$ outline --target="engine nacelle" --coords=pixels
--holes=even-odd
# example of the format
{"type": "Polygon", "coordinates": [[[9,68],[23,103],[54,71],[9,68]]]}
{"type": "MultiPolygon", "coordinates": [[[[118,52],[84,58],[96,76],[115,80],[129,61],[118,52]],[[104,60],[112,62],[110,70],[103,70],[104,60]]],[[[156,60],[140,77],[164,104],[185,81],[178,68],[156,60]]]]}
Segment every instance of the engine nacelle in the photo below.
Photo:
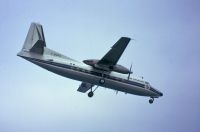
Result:
{"type": "Polygon", "coordinates": [[[93,59],[90,59],[82,61],[86,64],[98,69],[101,69],[107,71],[114,71],[119,73],[126,74],[132,73],[130,70],[123,66],[122,65],[118,65],[118,64],[113,66],[103,65],[99,65],[97,64],[99,60],[93,59]]]}
{"type": "Polygon", "coordinates": [[[100,60],[93,59],[90,59],[82,61],[84,62],[84,63],[93,67],[95,67],[95,66],[98,62],[100,60]]]}
{"type": "Polygon", "coordinates": [[[118,64],[114,66],[111,66],[111,70],[113,67],[113,71],[118,72],[123,74],[127,74],[131,73],[129,74],[133,73],[128,69],[125,67],[121,65],[118,65],[118,64]]]}

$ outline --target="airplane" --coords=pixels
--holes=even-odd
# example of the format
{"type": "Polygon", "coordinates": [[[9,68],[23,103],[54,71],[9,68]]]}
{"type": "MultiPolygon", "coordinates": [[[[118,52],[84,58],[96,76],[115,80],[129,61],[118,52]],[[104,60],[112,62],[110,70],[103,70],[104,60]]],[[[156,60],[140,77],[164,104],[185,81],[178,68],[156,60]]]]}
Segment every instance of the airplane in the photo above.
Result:
{"type": "Polygon", "coordinates": [[[31,24],[22,49],[17,55],[18,56],[23,58],[45,69],[54,73],[74,80],[81,81],[81,83],[77,91],[84,93],[88,91],[88,97],[93,97],[95,91],[99,86],[107,88],[126,93],[142,96],[150,97],[149,102],[151,105],[154,101],[154,98],[157,98],[163,96],[163,93],[159,91],[150,85],[150,83],[141,79],[131,78],[130,76],[132,73],[132,64],[130,69],[118,64],[117,63],[127,46],[131,39],[132,38],[126,37],[121,37],[112,47],[100,60],[94,59],[89,59],[82,62],[73,59],[62,54],[47,48],[42,25],[38,23],[31,23],[31,24]],[[94,85],[96,87],[94,90],[94,85]]]}

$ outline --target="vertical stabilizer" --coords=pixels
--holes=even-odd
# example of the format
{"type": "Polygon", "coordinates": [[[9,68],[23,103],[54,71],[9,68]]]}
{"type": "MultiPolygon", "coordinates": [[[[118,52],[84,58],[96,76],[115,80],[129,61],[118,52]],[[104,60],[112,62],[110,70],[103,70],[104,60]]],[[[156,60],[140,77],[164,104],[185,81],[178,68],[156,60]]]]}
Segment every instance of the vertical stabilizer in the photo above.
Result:
{"type": "Polygon", "coordinates": [[[44,35],[42,25],[41,25],[37,23],[32,23],[29,29],[26,39],[24,43],[23,49],[21,50],[23,50],[36,53],[41,54],[43,54],[44,50],[44,47],[46,47],[46,44],[44,35]]]}

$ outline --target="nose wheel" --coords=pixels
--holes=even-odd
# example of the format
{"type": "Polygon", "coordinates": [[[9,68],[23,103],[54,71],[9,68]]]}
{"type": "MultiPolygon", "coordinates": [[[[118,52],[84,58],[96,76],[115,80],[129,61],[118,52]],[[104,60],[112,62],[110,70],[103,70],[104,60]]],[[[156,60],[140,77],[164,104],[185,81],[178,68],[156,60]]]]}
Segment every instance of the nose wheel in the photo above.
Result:
{"type": "Polygon", "coordinates": [[[151,104],[154,102],[154,98],[150,98],[149,101],[150,105],[151,104]]]}

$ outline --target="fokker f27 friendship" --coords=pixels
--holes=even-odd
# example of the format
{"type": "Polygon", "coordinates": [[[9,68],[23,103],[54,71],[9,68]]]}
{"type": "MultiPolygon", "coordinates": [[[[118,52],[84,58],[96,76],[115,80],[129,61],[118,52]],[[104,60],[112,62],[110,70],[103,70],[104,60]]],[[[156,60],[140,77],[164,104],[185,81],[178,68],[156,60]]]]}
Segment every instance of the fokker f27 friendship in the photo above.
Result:
{"type": "Polygon", "coordinates": [[[88,91],[88,97],[92,97],[94,94],[94,92],[99,86],[112,89],[118,91],[131,94],[150,97],[149,102],[151,104],[153,103],[154,99],[164,95],[162,93],[151,86],[149,82],[145,81],[142,78],[141,80],[129,77],[131,73],[131,68],[129,69],[125,68],[125,67],[118,64],[117,63],[128,44],[131,39],[127,37],[121,37],[103,57],[99,60],[91,59],[82,61],[83,63],[63,55],[46,47],[46,43],[43,31],[42,25],[36,23],[32,23],[30,27],[25,41],[22,49],[17,55],[47,70],[62,76],[76,80],[80,81],[82,82],[77,91],[84,93],[88,91]],[[94,90],[93,88],[96,84],[96,88],[94,90]]]}

